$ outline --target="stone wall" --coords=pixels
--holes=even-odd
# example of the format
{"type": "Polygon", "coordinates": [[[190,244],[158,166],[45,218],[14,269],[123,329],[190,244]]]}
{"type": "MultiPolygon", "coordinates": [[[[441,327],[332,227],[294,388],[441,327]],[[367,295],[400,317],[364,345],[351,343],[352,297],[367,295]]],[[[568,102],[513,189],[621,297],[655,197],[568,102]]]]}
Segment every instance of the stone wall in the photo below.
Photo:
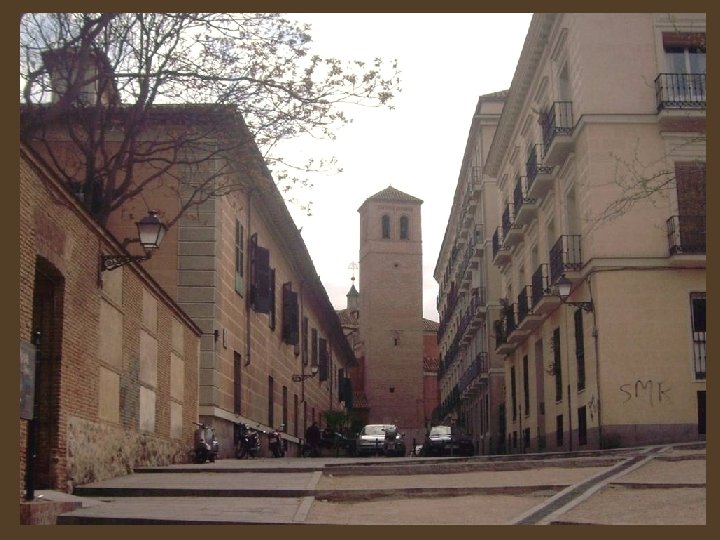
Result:
{"type": "Polygon", "coordinates": [[[67,427],[67,448],[68,456],[67,463],[68,491],[72,492],[74,486],[130,474],[135,467],[154,466],[163,466],[171,464],[189,462],[191,447],[178,440],[167,440],[145,433],[123,429],[117,426],[90,421],[70,416],[67,427]]]}

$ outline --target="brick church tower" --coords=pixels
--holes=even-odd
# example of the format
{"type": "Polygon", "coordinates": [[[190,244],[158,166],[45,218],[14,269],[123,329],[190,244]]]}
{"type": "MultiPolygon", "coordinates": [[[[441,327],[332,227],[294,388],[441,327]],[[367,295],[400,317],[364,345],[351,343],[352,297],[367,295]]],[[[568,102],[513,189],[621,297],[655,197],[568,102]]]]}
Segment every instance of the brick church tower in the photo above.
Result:
{"type": "Polygon", "coordinates": [[[359,333],[363,342],[365,359],[365,391],[368,399],[370,423],[396,423],[410,444],[414,437],[420,442],[424,435],[423,382],[422,251],[421,224],[421,200],[400,191],[391,186],[366,199],[360,208],[360,255],[359,264],[360,304],[359,333]]]}

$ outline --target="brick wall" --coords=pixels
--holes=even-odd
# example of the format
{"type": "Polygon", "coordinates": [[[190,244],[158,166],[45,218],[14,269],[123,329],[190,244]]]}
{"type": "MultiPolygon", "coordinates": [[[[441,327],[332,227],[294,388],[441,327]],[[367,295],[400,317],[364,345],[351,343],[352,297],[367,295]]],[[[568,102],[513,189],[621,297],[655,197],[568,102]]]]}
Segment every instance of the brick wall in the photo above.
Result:
{"type": "MultiPolygon", "coordinates": [[[[37,398],[40,447],[37,462],[39,466],[37,489],[72,490],[73,485],[125,474],[133,467],[187,460],[197,412],[198,329],[146,273],[130,266],[102,273],[103,285],[98,282],[99,254],[118,253],[119,246],[109,234],[94,223],[33,156],[22,149],[20,168],[20,341],[30,342],[39,317],[33,314],[33,297],[42,293],[36,270],[55,284],[54,314],[46,317],[48,330],[42,335],[40,379],[48,381],[37,398]]],[[[28,422],[20,419],[20,491],[24,488],[25,461],[28,422]]]]}

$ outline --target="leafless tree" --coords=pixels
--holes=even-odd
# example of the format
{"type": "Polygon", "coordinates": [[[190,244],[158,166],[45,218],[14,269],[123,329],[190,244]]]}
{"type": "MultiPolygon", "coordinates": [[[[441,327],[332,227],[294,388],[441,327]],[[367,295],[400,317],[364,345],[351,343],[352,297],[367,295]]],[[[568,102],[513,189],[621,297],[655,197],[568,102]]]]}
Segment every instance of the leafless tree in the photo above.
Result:
{"type": "Polygon", "coordinates": [[[220,195],[238,187],[230,184],[228,170],[204,166],[219,155],[246,150],[250,145],[260,150],[281,191],[289,198],[292,189],[307,183],[301,173],[334,166],[334,160],[309,159],[305,164],[288,163],[273,153],[278,141],[299,136],[333,138],[337,128],[351,121],[344,105],[388,106],[399,89],[399,74],[396,61],[388,63],[378,58],[368,63],[312,56],[309,25],[300,26],[277,14],[52,13],[24,15],[21,20],[20,46],[21,108],[21,141],[41,149],[69,186],[101,223],[127,200],[142,194],[145,187],[172,177],[178,167],[197,170],[193,186],[185,186],[181,212],[211,196],[220,195]],[[245,131],[250,136],[240,141],[235,134],[245,131]]]}

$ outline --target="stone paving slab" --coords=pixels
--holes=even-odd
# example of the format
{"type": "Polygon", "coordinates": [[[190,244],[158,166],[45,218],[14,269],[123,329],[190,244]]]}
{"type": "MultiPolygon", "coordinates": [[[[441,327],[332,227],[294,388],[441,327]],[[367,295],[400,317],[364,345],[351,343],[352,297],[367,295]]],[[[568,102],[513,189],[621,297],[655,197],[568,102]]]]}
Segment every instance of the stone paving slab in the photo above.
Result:
{"type": "Polygon", "coordinates": [[[657,459],[653,460],[639,468],[632,471],[618,479],[613,483],[647,483],[670,484],[674,483],[681,484],[706,484],[706,461],[703,459],[699,459],[676,461],[661,461],[657,459]]]}
{"type": "Polygon", "coordinates": [[[315,488],[323,490],[368,489],[428,488],[457,487],[455,488],[472,487],[521,486],[544,485],[569,485],[586,479],[608,469],[605,467],[589,467],[562,469],[538,467],[531,472],[514,470],[508,471],[490,471],[440,474],[418,474],[407,477],[403,476],[370,475],[356,476],[334,476],[330,474],[323,475],[315,488]]]}
{"type": "Polygon", "coordinates": [[[382,500],[344,503],[315,501],[306,519],[306,524],[363,525],[501,525],[509,524],[513,517],[534,507],[544,500],[548,494],[537,493],[532,495],[517,496],[507,495],[477,495],[434,498],[416,497],[393,500],[382,500]]]}
{"type": "Polygon", "coordinates": [[[182,497],[124,497],[67,513],[58,518],[58,524],[160,524],[164,523],[199,524],[285,524],[302,523],[307,512],[307,502],[302,498],[270,498],[236,497],[208,498],[182,497]]]}
{"type": "Polygon", "coordinates": [[[670,488],[659,490],[628,489],[618,484],[613,484],[553,520],[551,524],[671,525],[706,525],[706,490],[702,488],[670,488]]]}
{"type": "Polygon", "coordinates": [[[200,474],[179,472],[175,474],[150,473],[129,475],[92,483],[76,487],[74,494],[83,497],[227,497],[302,497],[312,495],[312,491],[322,473],[317,470],[299,473],[257,473],[251,474],[231,472],[221,472],[200,474]]]}

